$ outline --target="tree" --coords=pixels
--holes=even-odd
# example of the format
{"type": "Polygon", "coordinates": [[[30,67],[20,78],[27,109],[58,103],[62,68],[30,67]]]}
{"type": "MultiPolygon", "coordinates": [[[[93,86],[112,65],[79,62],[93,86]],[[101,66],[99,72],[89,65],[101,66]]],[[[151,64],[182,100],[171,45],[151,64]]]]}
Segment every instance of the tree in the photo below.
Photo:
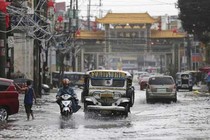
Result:
{"type": "Polygon", "coordinates": [[[197,39],[205,44],[207,44],[210,40],[210,1],[208,0],[178,0],[178,7],[180,11],[179,16],[180,20],[182,21],[182,25],[185,30],[190,34],[193,34],[197,39]]]}

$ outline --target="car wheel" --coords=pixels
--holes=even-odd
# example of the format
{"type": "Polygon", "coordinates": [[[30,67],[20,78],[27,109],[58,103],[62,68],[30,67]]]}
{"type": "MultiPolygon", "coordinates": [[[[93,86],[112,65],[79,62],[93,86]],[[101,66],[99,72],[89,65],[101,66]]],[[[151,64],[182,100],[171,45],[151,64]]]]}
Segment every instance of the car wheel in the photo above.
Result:
{"type": "Polygon", "coordinates": [[[175,102],[177,102],[177,98],[176,98],[172,100],[174,101],[173,102],[177,103],[175,102]]]}
{"type": "Polygon", "coordinates": [[[179,91],[179,88],[177,86],[176,90],[179,91]]]}
{"type": "Polygon", "coordinates": [[[148,94],[147,92],[146,95],[146,103],[151,103],[151,99],[149,99],[148,94]]]}
{"type": "Polygon", "coordinates": [[[151,103],[151,100],[147,98],[146,101],[147,103],[151,103]]]}
{"type": "Polygon", "coordinates": [[[175,97],[172,101],[176,103],[177,101],[177,93],[175,97]]]}
{"type": "Polygon", "coordinates": [[[8,118],[8,112],[5,108],[1,107],[0,108],[0,121],[6,121],[8,118]]]}

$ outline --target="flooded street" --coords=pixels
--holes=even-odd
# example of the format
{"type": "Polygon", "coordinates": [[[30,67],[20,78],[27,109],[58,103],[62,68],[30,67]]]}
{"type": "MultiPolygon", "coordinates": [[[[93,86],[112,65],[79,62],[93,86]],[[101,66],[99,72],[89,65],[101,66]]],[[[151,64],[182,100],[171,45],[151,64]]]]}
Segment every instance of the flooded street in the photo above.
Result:
{"type": "MultiPolygon", "coordinates": [[[[199,96],[187,91],[178,91],[178,99],[177,103],[163,103],[159,102],[152,104],[146,104],[145,91],[140,91],[138,85],[135,85],[135,102],[128,117],[128,118],[96,118],[86,120],[84,117],[83,108],[83,103],[79,103],[82,107],[76,114],[73,114],[73,118],[67,122],[60,120],[59,107],[55,101],[55,97],[56,93],[50,93],[49,95],[45,95],[40,99],[38,99],[38,104],[33,106],[35,116],[35,120],[27,121],[23,106],[23,95],[20,95],[20,109],[18,114],[11,116],[6,124],[2,124],[0,130],[0,139],[9,140],[13,139],[16,140],[23,140],[27,139],[34,140],[38,139],[41,140],[45,139],[50,140],[57,139],[62,140],[66,139],[87,140],[124,140],[131,139],[135,140],[142,139],[167,139],[180,139],[178,140],[187,139],[210,139],[210,101],[208,96],[199,96]]],[[[81,88],[76,90],[76,91],[80,99],[81,88]]]]}

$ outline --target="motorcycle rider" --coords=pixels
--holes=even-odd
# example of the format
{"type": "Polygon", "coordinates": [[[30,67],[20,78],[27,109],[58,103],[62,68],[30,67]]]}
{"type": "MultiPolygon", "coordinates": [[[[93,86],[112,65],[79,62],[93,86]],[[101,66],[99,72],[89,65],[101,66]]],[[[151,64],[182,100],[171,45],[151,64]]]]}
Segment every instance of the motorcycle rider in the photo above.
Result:
{"type": "Polygon", "coordinates": [[[70,86],[70,80],[68,78],[64,78],[62,81],[62,87],[60,88],[59,89],[57,93],[56,98],[57,100],[55,101],[59,104],[60,108],[60,111],[62,111],[61,106],[61,96],[65,94],[68,94],[72,96],[73,98],[74,96],[74,100],[72,100],[72,108],[74,113],[78,111],[81,107],[82,106],[78,105],[79,101],[77,98],[77,96],[74,91],[70,86]]]}

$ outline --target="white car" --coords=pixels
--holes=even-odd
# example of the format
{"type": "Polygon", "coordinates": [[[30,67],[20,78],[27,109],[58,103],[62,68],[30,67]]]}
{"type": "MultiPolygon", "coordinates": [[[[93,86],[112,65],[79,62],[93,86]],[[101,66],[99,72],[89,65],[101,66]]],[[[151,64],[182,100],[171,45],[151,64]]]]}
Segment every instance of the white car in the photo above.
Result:
{"type": "Polygon", "coordinates": [[[174,80],[172,76],[164,76],[158,75],[160,76],[152,76],[149,78],[146,90],[146,99],[147,103],[151,102],[152,100],[159,99],[170,100],[174,102],[178,101],[177,100],[177,96],[176,85],[174,80]]]}

